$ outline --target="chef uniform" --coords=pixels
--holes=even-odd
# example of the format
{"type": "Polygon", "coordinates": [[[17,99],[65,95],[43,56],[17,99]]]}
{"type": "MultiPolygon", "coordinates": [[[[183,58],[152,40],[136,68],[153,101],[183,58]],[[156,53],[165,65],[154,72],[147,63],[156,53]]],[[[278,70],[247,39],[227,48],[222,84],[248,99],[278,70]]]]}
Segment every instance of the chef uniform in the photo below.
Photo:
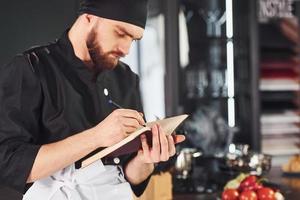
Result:
{"type": "MultiPolygon", "coordinates": [[[[132,72],[128,66],[120,61],[114,70],[100,72],[96,79],[94,75],[75,54],[71,43],[68,37],[68,29],[59,40],[47,45],[32,48],[17,56],[7,65],[0,68],[0,179],[0,183],[23,193],[37,153],[42,145],[59,141],[95,126],[111,113],[115,108],[108,103],[108,97],[103,94],[104,89],[109,91],[109,97],[124,107],[142,112],[138,76],[132,72]]],[[[77,200],[116,199],[120,200],[132,199],[132,191],[138,196],[142,194],[150,178],[138,185],[130,185],[124,176],[123,170],[126,165],[135,154],[125,155],[115,158],[107,158],[96,162],[85,168],[80,169],[81,163],[86,157],[46,178],[36,181],[32,186],[28,186],[23,199],[28,200],[42,199],[49,200],[77,200]]],[[[144,27],[146,18],[146,0],[86,0],[81,3],[80,13],[87,13],[111,19],[123,21],[144,27]],[[130,10],[124,11],[128,6],[130,10]]],[[[88,157],[97,152],[97,151],[91,153],[88,157]]]]}

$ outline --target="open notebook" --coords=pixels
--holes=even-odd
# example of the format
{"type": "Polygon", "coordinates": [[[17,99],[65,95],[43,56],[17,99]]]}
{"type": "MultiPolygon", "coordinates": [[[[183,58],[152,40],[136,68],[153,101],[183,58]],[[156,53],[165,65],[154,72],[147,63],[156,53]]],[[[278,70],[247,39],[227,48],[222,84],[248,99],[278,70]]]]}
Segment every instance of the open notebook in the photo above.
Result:
{"type": "Polygon", "coordinates": [[[88,158],[82,162],[81,169],[104,157],[109,156],[113,156],[113,157],[122,155],[127,154],[138,151],[141,147],[140,137],[137,137],[143,133],[146,133],[147,139],[147,141],[151,143],[151,137],[152,139],[151,130],[150,132],[151,128],[154,124],[159,124],[162,128],[165,134],[167,135],[171,135],[175,130],[188,116],[189,115],[183,114],[185,115],[181,115],[167,118],[160,120],[155,121],[146,123],[145,127],[142,126],[134,132],[124,139],[116,144],[106,148],[92,156],[88,158]]]}

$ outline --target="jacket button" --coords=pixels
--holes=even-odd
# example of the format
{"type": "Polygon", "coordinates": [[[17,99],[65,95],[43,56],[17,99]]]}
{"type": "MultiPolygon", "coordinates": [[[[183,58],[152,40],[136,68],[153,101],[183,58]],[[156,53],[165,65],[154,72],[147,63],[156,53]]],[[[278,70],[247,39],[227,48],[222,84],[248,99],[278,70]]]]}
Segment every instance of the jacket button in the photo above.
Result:
{"type": "Polygon", "coordinates": [[[120,159],[117,157],[116,156],[113,160],[115,164],[119,164],[120,163],[120,159]]]}

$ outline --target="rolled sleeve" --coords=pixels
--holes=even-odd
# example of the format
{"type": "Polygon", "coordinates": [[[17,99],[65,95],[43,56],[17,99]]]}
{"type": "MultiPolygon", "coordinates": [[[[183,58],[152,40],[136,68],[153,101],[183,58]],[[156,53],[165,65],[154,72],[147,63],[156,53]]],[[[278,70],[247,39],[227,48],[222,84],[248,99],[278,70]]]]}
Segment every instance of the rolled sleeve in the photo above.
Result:
{"type": "Polygon", "coordinates": [[[39,129],[40,107],[41,101],[41,93],[40,84],[36,75],[25,57],[20,55],[14,58],[11,63],[0,68],[0,173],[0,182],[4,185],[12,188],[22,193],[24,192],[25,185],[32,168],[36,156],[41,146],[37,144],[39,129]]]}

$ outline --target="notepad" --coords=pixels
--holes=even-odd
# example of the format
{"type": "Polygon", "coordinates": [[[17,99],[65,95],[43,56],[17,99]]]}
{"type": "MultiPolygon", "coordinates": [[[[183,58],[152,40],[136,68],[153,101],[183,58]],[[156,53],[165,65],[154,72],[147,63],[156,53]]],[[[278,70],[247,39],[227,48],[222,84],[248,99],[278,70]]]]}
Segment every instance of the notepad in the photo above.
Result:
{"type": "Polygon", "coordinates": [[[163,130],[164,134],[169,135],[171,135],[176,129],[188,116],[189,115],[183,114],[185,115],[180,115],[146,123],[146,125],[139,128],[134,132],[119,142],[109,147],[107,147],[99,152],[90,157],[86,159],[82,162],[81,168],[83,168],[104,157],[109,156],[114,157],[131,153],[136,152],[141,148],[141,144],[140,137],[139,137],[142,133],[146,133],[147,140],[150,144],[152,138],[151,127],[155,124],[159,124],[160,126],[163,130]]]}

